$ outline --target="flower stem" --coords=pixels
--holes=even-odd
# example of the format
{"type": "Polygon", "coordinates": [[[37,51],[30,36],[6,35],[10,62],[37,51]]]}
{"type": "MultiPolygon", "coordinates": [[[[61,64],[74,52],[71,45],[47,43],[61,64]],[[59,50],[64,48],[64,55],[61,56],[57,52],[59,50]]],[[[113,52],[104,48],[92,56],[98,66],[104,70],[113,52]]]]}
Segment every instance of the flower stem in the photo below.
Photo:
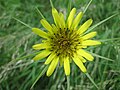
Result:
{"type": "Polygon", "coordinates": [[[67,78],[67,90],[70,90],[70,79],[68,75],[67,78]]]}

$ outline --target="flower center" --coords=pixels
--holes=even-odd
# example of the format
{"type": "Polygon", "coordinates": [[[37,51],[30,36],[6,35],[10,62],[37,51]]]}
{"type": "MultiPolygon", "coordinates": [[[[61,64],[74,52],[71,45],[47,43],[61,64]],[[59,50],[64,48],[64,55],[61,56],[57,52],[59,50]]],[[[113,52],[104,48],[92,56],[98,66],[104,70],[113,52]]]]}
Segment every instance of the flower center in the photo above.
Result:
{"type": "Polygon", "coordinates": [[[65,56],[72,56],[75,51],[76,53],[76,49],[78,49],[80,45],[80,37],[74,29],[74,31],[72,30],[68,30],[67,28],[61,29],[61,28],[56,32],[58,33],[53,34],[55,35],[51,37],[51,44],[52,50],[56,52],[58,54],[56,55],[65,56]]]}

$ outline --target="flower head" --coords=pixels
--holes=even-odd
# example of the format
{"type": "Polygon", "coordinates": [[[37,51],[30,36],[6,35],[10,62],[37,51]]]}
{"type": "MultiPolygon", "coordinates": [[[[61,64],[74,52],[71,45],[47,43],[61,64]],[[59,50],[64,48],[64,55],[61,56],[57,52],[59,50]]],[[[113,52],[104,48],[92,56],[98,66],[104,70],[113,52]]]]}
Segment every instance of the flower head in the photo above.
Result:
{"type": "Polygon", "coordinates": [[[84,24],[80,26],[78,25],[83,15],[83,14],[81,11],[75,18],[76,8],[73,8],[70,13],[66,21],[64,17],[65,16],[61,13],[57,13],[59,12],[54,8],[52,8],[52,14],[55,24],[50,25],[47,21],[48,20],[44,19],[40,20],[40,21],[43,26],[47,31],[46,32],[40,29],[36,28],[32,28],[33,32],[35,33],[44,39],[41,44],[39,44],[33,45],[33,48],[37,50],[41,50],[41,52],[32,59],[37,60],[39,60],[44,58],[47,57],[45,64],[48,65],[49,63],[49,67],[47,71],[47,76],[50,76],[54,71],[57,65],[60,63],[61,67],[63,64],[65,73],[67,75],[71,74],[70,73],[70,62],[73,61],[74,61],[77,66],[79,67],[82,72],[87,72],[86,68],[85,68],[84,64],[86,61],[86,59],[90,61],[92,61],[94,58],[90,53],[84,50],[84,48],[86,48],[89,46],[97,45],[101,44],[101,42],[94,40],[90,40],[97,34],[96,32],[92,32],[85,35],[84,34],[85,31],[89,28],[93,21],[92,19],[87,20],[84,24]]]}

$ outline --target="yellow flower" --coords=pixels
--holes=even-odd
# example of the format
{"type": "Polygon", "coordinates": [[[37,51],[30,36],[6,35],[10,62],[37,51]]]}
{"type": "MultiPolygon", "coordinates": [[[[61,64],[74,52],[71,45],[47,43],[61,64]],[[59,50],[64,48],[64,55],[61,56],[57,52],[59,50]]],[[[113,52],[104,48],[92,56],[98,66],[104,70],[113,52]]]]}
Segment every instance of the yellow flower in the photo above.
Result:
{"type": "Polygon", "coordinates": [[[85,31],[89,28],[92,23],[92,19],[87,20],[83,25],[79,26],[78,25],[83,15],[83,14],[81,11],[75,18],[76,8],[73,8],[70,13],[66,21],[64,17],[65,16],[61,13],[57,13],[59,12],[54,8],[52,8],[52,14],[55,24],[50,25],[47,21],[48,20],[44,19],[40,20],[40,21],[43,26],[47,31],[46,32],[40,29],[36,28],[32,28],[32,31],[36,34],[43,38],[45,38],[44,39],[41,44],[39,44],[33,45],[33,48],[37,50],[41,50],[41,52],[32,59],[35,60],[39,60],[44,58],[47,57],[46,61],[45,62],[46,65],[49,65],[49,67],[47,71],[47,76],[50,76],[54,71],[56,67],[60,63],[61,66],[64,65],[64,70],[66,75],[69,75],[70,73],[70,63],[73,60],[76,65],[80,68],[82,72],[87,72],[86,68],[85,68],[84,64],[86,61],[86,59],[90,61],[92,61],[94,58],[90,53],[83,49],[86,48],[89,46],[97,45],[101,44],[101,42],[94,40],[90,40],[97,34],[96,32],[92,32],[85,35],[84,34],[85,31]]]}

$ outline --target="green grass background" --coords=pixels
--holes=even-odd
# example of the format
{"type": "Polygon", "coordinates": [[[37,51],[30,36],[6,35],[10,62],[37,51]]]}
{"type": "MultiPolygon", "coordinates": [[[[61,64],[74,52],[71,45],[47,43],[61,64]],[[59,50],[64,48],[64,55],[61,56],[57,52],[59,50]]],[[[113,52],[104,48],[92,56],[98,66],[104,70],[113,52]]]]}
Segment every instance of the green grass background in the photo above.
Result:
{"type": "MultiPolygon", "coordinates": [[[[44,60],[39,61],[37,62],[33,62],[31,61],[36,51],[32,49],[32,45],[36,43],[40,43],[42,39],[38,36],[32,33],[31,29],[28,28],[12,18],[13,17],[15,17],[24,22],[32,27],[36,27],[43,28],[39,22],[42,18],[35,8],[36,6],[40,9],[43,14],[52,25],[53,21],[51,13],[51,6],[49,0],[0,0],[0,90],[29,90],[32,85],[44,67],[42,66],[44,62],[44,60]]],[[[93,0],[93,1],[84,15],[81,24],[86,20],[90,18],[94,19],[93,25],[110,16],[117,13],[119,14],[117,15],[108,21],[102,24],[93,30],[98,32],[98,34],[95,39],[103,40],[106,39],[110,39],[110,40],[102,43],[102,45],[94,47],[90,47],[88,50],[97,54],[113,60],[114,61],[109,61],[109,60],[97,57],[94,58],[96,59],[92,62],[88,62],[84,65],[87,67],[88,72],[99,88],[99,90],[120,90],[120,39],[114,40],[111,39],[115,38],[119,38],[120,36],[120,14],[119,16],[120,8],[120,0],[93,0]]],[[[67,83],[66,79],[62,66],[62,68],[57,68],[53,75],[50,77],[48,77],[44,74],[38,81],[34,87],[33,90],[66,90],[67,83]]],[[[71,90],[97,90],[84,73],[81,73],[81,72],[77,66],[73,63],[71,63],[71,65],[70,86],[71,90]]],[[[68,4],[69,0],[52,0],[55,7],[60,11],[61,11],[66,14],[65,11],[67,11],[68,4]]],[[[73,7],[77,8],[77,11],[81,11],[84,10],[85,6],[88,4],[89,0],[73,0],[72,5],[72,9],[73,7]]]]}

